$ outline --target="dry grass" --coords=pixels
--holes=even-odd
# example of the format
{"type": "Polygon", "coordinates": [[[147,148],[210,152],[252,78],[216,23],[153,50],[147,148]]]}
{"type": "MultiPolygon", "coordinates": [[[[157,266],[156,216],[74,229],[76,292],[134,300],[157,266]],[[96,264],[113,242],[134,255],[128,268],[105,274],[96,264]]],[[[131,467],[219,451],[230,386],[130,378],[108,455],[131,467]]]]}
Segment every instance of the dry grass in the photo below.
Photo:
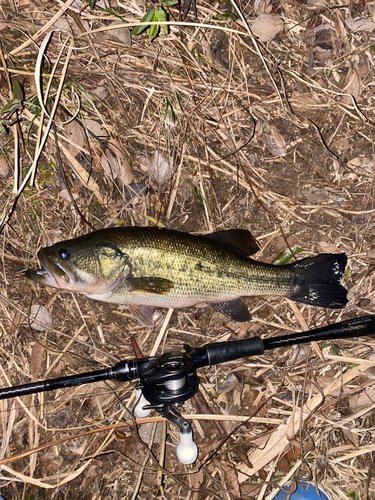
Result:
{"type": "MultiPolygon", "coordinates": [[[[270,337],[374,312],[375,304],[372,276],[374,265],[374,126],[372,4],[313,1],[307,3],[256,1],[241,6],[248,22],[264,12],[281,16],[285,28],[271,41],[256,46],[240,21],[219,20],[216,14],[234,10],[229,3],[197,3],[197,20],[190,13],[182,24],[178,7],[165,8],[172,23],[168,35],[161,33],[150,43],[146,34],[131,37],[113,30],[121,22],[110,10],[130,23],[138,23],[146,11],[142,1],[112,2],[105,11],[74,2],[4,1],[0,3],[1,77],[0,106],[6,106],[20,85],[25,95],[14,113],[1,115],[7,131],[0,136],[1,240],[1,387],[96,369],[133,356],[129,338],[134,335],[144,353],[221,340],[232,340],[250,335],[270,337]],[[199,233],[238,227],[249,228],[262,244],[258,259],[270,262],[288,245],[298,245],[309,253],[345,251],[350,259],[346,279],[350,301],[345,310],[333,312],[274,299],[256,298],[248,302],[253,318],[249,325],[237,325],[206,308],[176,311],[151,332],[135,323],[126,311],[81,297],[33,287],[24,277],[25,266],[37,263],[36,253],[40,246],[114,224],[150,225],[157,221],[178,230],[199,233]],[[27,319],[31,304],[44,305],[51,315],[54,327],[42,332],[31,328],[27,319]],[[166,172],[147,175],[149,158],[158,150],[168,164],[166,172]],[[148,190],[130,197],[128,183],[138,190],[146,185],[148,190]]],[[[200,371],[201,392],[183,407],[192,420],[200,457],[189,469],[176,462],[177,430],[154,417],[137,429],[152,451],[153,458],[137,434],[127,409],[132,403],[132,384],[102,384],[1,402],[1,496],[10,499],[114,498],[203,499],[270,499],[288,479],[313,478],[335,499],[375,499],[374,460],[374,341],[370,338],[279,350],[262,356],[200,371]]]]}

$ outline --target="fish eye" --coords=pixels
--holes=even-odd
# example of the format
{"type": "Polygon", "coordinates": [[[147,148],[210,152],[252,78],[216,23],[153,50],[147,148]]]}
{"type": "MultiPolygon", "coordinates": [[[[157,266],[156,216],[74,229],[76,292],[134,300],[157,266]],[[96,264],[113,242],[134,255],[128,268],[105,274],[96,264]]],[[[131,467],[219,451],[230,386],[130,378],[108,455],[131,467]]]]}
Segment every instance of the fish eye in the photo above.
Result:
{"type": "Polygon", "coordinates": [[[58,251],[58,255],[60,259],[65,260],[69,259],[70,258],[70,254],[68,250],[66,249],[61,249],[58,251]]]}

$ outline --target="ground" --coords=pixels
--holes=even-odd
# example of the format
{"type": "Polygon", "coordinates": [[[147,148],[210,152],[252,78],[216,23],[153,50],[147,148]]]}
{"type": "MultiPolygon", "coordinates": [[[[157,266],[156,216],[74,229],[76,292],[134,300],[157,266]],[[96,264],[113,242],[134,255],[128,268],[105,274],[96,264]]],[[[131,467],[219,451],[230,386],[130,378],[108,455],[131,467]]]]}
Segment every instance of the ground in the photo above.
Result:
{"type": "MultiPolygon", "coordinates": [[[[0,220],[2,253],[1,310],[1,387],[110,367],[119,360],[135,357],[129,339],[133,335],[145,355],[193,345],[258,336],[270,338],[374,313],[375,305],[372,277],[374,266],[374,117],[373,94],[375,17],[372,3],[316,1],[252,1],[239,7],[257,37],[252,39],[231,2],[202,2],[182,20],[183,5],[154,4],[154,11],[163,10],[174,25],[151,40],[149,27],[142,34],[130,33],[124,22],[137,24],[152,5],[139,0],[95,4],[92,9],[82,2],[3,1],[0,5],[1,53],[0,220]],[[196,234],[236,228],[249,229],[261,245],[255,259],[271,263],[290,246],[304,250],[296,259],[319,253],[347,253],[348,264],[343,281],[350,303],[341,311],[295,304],[282,297],[256,297],[246,300],[253,319],[246,324],[235,323],[206,306],[177,310],[167,319],[163,309],[154,330],[141,327],[124,308],[33,284],[25,278],[25,268],[38,268],[37,251],[44,246],[109,226],[157,224],[196,234]],[[43,306],[45,328],[29,322],[32,306],[43,306]],[[160,344],[156,344],[161,328],[166,328],[160,344]],[[38,155],[42,134],[47,140],[38,155]]],[[[180,409],[191,420],[200,455],[193,466],[185,467],[176,460],[177,429],[156,417],[136,426],[131,417],[134,384],[102,383],[1,402],[0,494],[6,499],[215,499],[271,499],[283,484],[293,487],[300,478],[319,483],[333,499],[375,499],[374,460],[374,341],[371,336],[274,349],[258,356],[200,370],[201,390],[180,409]]]]}

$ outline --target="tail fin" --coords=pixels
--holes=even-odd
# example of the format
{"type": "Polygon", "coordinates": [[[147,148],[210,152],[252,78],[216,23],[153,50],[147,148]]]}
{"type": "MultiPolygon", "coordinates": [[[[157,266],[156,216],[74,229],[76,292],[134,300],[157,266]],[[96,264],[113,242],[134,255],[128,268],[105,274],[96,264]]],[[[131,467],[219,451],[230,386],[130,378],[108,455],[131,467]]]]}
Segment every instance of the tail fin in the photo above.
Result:
{"type": "Polygon", "coordinates": [[[295,288],[293,294],[289,296],[291,300],[311,305],[336,309],[344,307],[348,303],[347,295],[347,291],[340,283],[342,277],[346,267],[347,259],[346,254],[321,254],[314,257],[309,257],[291,264],[294,268],[296,278],[295,283],[295,288]]]}

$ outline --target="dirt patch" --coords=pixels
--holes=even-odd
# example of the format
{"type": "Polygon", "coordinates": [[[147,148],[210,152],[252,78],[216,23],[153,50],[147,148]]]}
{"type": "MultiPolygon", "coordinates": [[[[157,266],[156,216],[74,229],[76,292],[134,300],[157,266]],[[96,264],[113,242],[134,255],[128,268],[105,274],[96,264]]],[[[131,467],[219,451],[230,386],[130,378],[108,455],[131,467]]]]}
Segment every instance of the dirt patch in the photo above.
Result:
{"type": "MultiPolygon", "coordinates": [[[[108,226],[164,224],[168,228],[199,234],[234,228],[250,229],[260,243],[259,261],[272,262],[289,244],[304,249],[301,257],[318,253],[347,253],[349,262],[344,282],[349,291],[349,303],[343,312],[292,304],[284,299],[254,297],[246,300],[253,319],[242,327],[204,306],[174,311],[159,351],[255,335],[272,337],[374,313],[373,283],[375,226],[373,219],[374,154],[373,149],[373,9],[362,2],[350,5],[249,2],[244,15],[249,22],[261,15],[279,16],[285,27],[277,36],[258,45],[262,60],[231,5],[197,4],[198,18],[187,15],[188,25],[173,26],[150,42],[149,31],[132,37],[131,48],[104,30],[113,20],[139,21],[149,7],[137,2],[115,5],[97,4],[93,10],[81,4],[2,3],[0,16],[3,59],[0,86],[2,128],[0,163],[2,271],[1,294],[2,386],[31,382],[33,372],[38,380],[109,367],[121,359],[134,358],[129,336],[134,336],[145,355],[152,351],[162,320],[152,332],[137,324],[124,308],[37,286],[24,278],[25,267],[37,267],[38,248],[108,226]],[[46,131],[66,59],[70,59],[56,116],[56,135],[51,127],[42,154],[37,158],[38,140],[46,131]],[[67,30],[51,35],[41,69],[46,106],[43,123],[34,75],[45,38],[52,28],[67,30]],[[54,327],[43,332],[29,328],[29,308],[36,303],[48,308],[54,327]],[[164,182],[148,170],[147,162],[157,149],[170,168],[164,182]],[[33,164],[37,164],[35,182],[19,189],[33,164]],[[48,91],[46,86],[61,51],[62,56],[48,91]]],[[[279,349],[256,357],[200,371],[201,392],[183,407],[184,414],[205,414],[204,420],[193,420],[194,434],[200,451],[198,462],[187,472],[174,455],[179,433],[169,424],[166,438],[159,422],[152,446],[155,458],[166,452],[163,471],[138,439],[134,426],[126,426],[134,384],[100,384],[1,403],[3,442],[0,460],[9,460],[1,480],[1,495],[7,500],[33,498],[184,498],[268,498],[291,469],[295,479],[314,477],[334,498],[370,498],[373,493],[373,419],[371,411],[373,339],[367,338],[332,342],[313,347],[279,349]],[[281,430],[286,420],[331,383],[348,377],[347,382],[319,402],[298,435],[258,470],[252,461],[281,430]],[[368,394],[368,405],[359,406],[360,396],[368,394]],[[243,414],[256,420],[239,425],[243,414]],[[351,380],[350,369],[359,371],[351,380]],[[215,416],[228,415],[226,422],[215,416]]],[[[169,20],[180,20],[178,6],[163,6],[169,20]]],[[[153,430],[146,430],[143,438],[149,440],[153,430]]]]}

